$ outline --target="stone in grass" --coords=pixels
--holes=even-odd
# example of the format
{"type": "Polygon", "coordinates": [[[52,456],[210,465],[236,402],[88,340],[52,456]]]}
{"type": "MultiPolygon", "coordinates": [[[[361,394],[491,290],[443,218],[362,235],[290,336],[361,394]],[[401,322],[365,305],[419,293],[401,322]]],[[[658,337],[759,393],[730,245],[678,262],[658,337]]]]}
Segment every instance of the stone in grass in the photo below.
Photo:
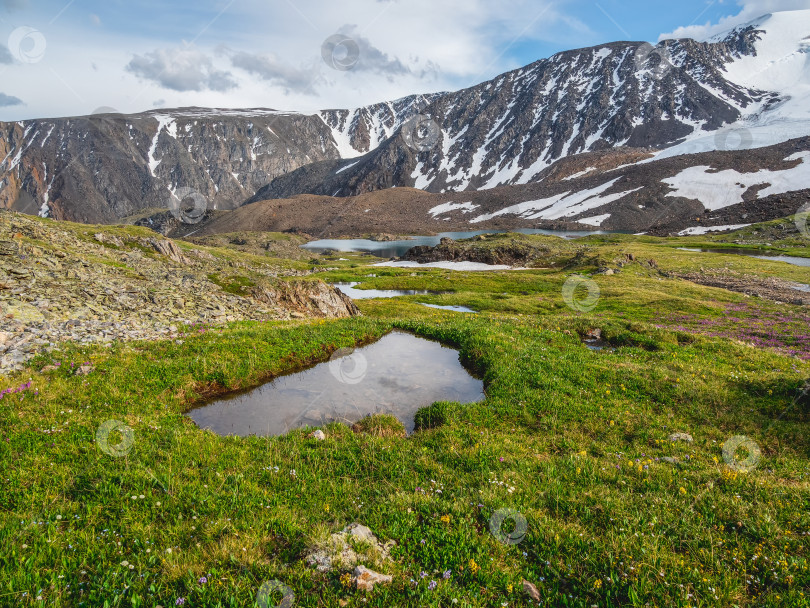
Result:
{"type": "Polygon", "coordinates": [[[661,459],[665,462],[672,464],[678,464],[680,460],[676,457],[664,457],[661,459]]]}
{"type": "Polygon", "coordinates": [[[680,441],[693,442],[693,437],[687,433],[678,432],[670,435],[669,438],[670,441],[680,441]]]}
{"type": "Polygon", "coordinates": [[[317,542],[310,553],[306,558],[306,562],[311,566],[315,566],[320,572],[327,572],[336,569],[350,569],[358,565],[362,562],[374,565],[382,564],[390,560],[389,551],[395,545],[394,541],[382,544],[368,527],[355,522],[321,542],[317,542]]]}
{"type": "Polygon", "coordinates": [[[380,574],[361,565],[359,565],[354,569],[352,581],[359,590],[372,591],[375,584],[390,584],[392,581],[392,576],[380,574]]]}
{"type": "Polygon", "coordinates": [[[322,441],[326,439],[326,435],[325,434],[322,430],[318,429],[308,435],[309,438],[312,438],[317,440],[322,441]]]}
{"type": "Polygon", "coordinates": [[[365,417],[351,426],[353,432],[360,434],[362,433],[378,437],[406,437],[406,431],[404,425],[395,416],[387,414],[373,414],[365,417]]]}
{"type": "Polygon", "coordinates": [[[522,588],[525,594],[527,594],[532,600],[537,601],[541,601],[541,597],[537,588],[535,585],[524,579],[522,582],[522,588]]]}

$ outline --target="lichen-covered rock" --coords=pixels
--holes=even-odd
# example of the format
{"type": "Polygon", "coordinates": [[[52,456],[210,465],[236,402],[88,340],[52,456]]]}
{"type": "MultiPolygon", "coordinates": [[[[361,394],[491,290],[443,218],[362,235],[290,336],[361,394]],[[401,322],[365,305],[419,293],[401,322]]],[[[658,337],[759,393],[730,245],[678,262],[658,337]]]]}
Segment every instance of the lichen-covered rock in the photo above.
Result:
{"type": "Polygon", "coordinates": [[[669,441],[684,441],[689,443],[693,442],[693,438],[690,434],[681,432],[672,433],[669,437],[669,441]]]}
{"type": "Polygon", "coordinates": [[[332,535],[323,542],[316,543],[306,560],[309,565],[314,566],[321,572],[326,572],[335,569],[350,569],[360,564],[360,562],[376,565],[381,564],[390,560],[389,551],[395,545],[394,541],[382,544],[369,528],[359,523],[352,523],[341,531],[332,535]]]}

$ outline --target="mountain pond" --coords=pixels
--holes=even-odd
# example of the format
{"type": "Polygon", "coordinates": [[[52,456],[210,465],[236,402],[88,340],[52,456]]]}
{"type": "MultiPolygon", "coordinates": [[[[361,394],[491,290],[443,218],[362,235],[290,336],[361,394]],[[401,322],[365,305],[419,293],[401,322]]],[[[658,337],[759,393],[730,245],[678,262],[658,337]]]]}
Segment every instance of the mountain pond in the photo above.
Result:
{"type": "Polygon", "coordinates": [[[408,433],[414,430],[414,416],[418,410],[437,401],[476,402],[485,399],[483,382],[473,376],[461,365],[457,351],[440,343],[399,331],[393,331],[371,344],[355,349],[338,349],[328,361],[282,375],[259,387],[220,397],[191,410],[187,414],[200,428],[209,429],[220,435],[256,436],[274,436],[302,426],[321,426],[328,422],[337,421],[351,424],[368,415],[378,413],[392,414],[403,423],[408,433]]]}

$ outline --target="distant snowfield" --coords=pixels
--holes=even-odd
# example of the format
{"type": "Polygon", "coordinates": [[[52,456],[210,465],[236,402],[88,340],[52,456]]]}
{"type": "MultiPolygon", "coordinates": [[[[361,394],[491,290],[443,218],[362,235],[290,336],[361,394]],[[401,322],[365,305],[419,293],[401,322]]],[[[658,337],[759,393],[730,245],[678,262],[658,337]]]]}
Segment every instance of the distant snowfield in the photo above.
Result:
{"type": "Polygon", "coordinates": [[[787,157],[786,161],[799,160],[803,161],[793,168],[781,171],[762,170],[751,173],[741,173],[735,170],[716,171],[706,166],[689,167],[677,175],[670,178],[666,178],[661,181],[675,190],[668,193],[667,197],[680,197],[697,200],[708,210],[713,211],[744,202],[743,195],[750,187],[758,185],[769,185],[757,191],[757,198],[763,198],[772,195],[785,193],[810,187],[810,152],[800,152],[787,157]]]}
{"type": "Polygon", "coordinates": [[[449,261],[426,263],[422,264],[410,261],[390,261],[376,264],[373,266],[385,267],[408,268],[437,268],[458,271],[490,271],[519,269],[504,265],[491,265],[482,263],[470,262],[455,262],[449,261]]]}
{"type": "Polygon", "coordinates": [[[448,202],[436,206],[430,209],[428,212],[433,218],[445,213],[456,210],[461,210],[463,214],[469,213],[480,206],[479,205],[475,205],[471,202],[458,203],[448,202]]]}
{"type": "Polygon", "coordinates": [[[750,224],[739,224],[737,225],[707,226],[691,227],[678,232],[678,236],[692,236],[705,234],[709,232],[720,231],[730,231],[739,229],[752,225],[750,224]]]}
{"type": "MultiPolygon", "coordinates": [[[[518,203],[495,212],[478,216],[472,219],[469,223],[477,223],[489,220],[495,217],[507,214],[518,215],[525,219],[558,219],[562,217],[571,217],[615,201],[633,192],[642,189],[642,187],[627,191],[607,195],[602,194],[622,178],[617,178],[594,188],[572,193],[568,191],[543,199],[518,203]]],[[[602,216],[596,216],[592,221],[602,216]]]]}
{"type": "Polygon", "coordinates": [[[642,163],[680,155],[719,150],[751,149],[773,145],[792,139],[810,135],[810,10],[780,11],[747,24],[765,32],[756,44],[756,56],[744,56],[728,64],[724,77],[736,84],[754,90],[778,93],[782,101],[766,111],[762,105],[738,108],[742,114],[742,119],[722,130],[709,133],[698,131],[681,144],[668,148],[642,163]]]}

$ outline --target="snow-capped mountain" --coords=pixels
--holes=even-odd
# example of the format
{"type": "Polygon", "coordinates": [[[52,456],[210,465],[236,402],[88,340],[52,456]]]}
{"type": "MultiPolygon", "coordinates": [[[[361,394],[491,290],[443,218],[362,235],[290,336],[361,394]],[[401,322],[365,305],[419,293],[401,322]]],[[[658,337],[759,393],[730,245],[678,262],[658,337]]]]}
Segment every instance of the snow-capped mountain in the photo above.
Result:
{"type": "MultiPolygon", "coordinates": [[[[756,193],[784,194],[810,188],[804,174],[806,139],[785,148],[775,144],[810,135],[810,10],[773,13],[708,41],[670,40],[657,44],[618,42],[564,52],[461,91],[411,97],[351,110],[327,110],[311,116],[267,110],[164,110],[129,116],[113,115],[0,123],[0,204],[66,219],[109,222],[152,207],[165,207],[170,194],[187,187],[203,195],[211,207],[226,209],[248,202],[307,194],[346,197],[397,186],[413,187],[441,195],[497,189],[505,203],[501,209],[487,207],[484,221],[578,220],[615,229],[643,229],[661,221],[660,206],[689,201],[687,216],[769,198],[756,193]],[[758,147],[760,166],[746,162],[720,177],[715,170],[735,158],[735,151],[758,147]],[[659,212],[639,215],[638,209],[659,208],[659,212]],[[716,196],[736,203],[717,203],[716,196]]],[[[466,213],[465,221],[473,223],[478,216],[466,213]]],[[[471,210],[448,207],[448,213],[471,210]]],[[[740,223],[731,213],[729,224],[740,223]]]]}

